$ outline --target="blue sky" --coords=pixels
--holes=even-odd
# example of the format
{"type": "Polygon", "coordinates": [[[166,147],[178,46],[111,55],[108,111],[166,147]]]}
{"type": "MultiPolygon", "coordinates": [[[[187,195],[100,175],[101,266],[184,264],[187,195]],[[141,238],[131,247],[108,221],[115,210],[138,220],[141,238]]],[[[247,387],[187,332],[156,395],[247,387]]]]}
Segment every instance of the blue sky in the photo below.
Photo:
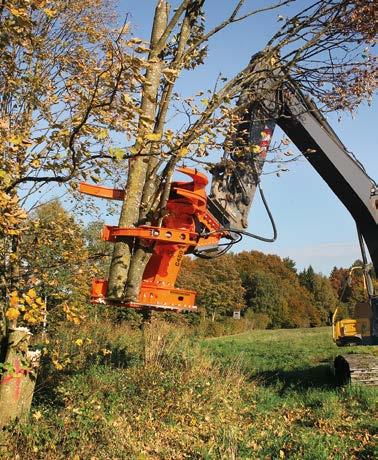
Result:
{"type": "MultiPolygon", "coordinates": [[[[290,166],[290,171],[278,177],[274,174],[264,176],[262,180],[264,191],[276,221],[279,233],[278,241],[272,244],[264,243],[246,238],[236,247],[236,251],[257,249],[269,253],[274,253],[283,257],[288,256],[295,260],[299,269],[311,264],[318,271],[328,274],[333,266],[348,266],[359,256],[359,252],[354,221],[346,210],[304,158],[290,166]]],[[[179,82],[178,90],[186,96],[203,89],[212,88],[219,73],[231,77],[248,63],[250,56],[261,49],[281,23],[276,22],[278,13],[285,15],[289,13],[289,8],[279,12],[271,12],[251,18],[242,23],[234,25],[223,31],[209,43],[209,54],[206,64],[192,72],[185,72],[179,82]]],[[[378,180],[378,163],[375,150],[376,143],[377,107],[376,101],[371,107],[363,105],[353,117],[345,114],[339,123],[336,116],[329,116],[328,119],[344,144],[352,151],[363,164],[371,177],[378,180]]],[[[134,35],[148,40],[156,0],[120,0],[119,9],[121,14],[129,12],[134,35]]],[[[270,224],[258,196],[254,202],[249,221],[249,230],[256,234],[271,235],[270,224]]],[[[222,20],[232,7],[234,0],[208,0],[207,15],[209,27],[222,20]]],[[[266,0],[257,1],[246,1],[255,8],[269,4],[266,0]]],[[[172,5],[177,5],[179,1],[174,1],[172,5]]]]}

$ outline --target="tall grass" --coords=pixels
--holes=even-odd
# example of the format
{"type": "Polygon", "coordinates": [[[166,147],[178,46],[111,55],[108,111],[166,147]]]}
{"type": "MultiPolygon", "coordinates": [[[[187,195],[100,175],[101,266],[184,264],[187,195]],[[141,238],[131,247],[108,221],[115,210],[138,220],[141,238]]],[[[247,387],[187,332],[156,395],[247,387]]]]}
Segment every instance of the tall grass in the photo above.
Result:
{"type": "Polygon", "coordinates": [[[203,340],[183,324],[168,323],[155,316],[140,329],[126,324],[115,325],[109,322],[87,322],[80,327],[79,333],[68,327],[61,327],[50,344],[60,356],[70,357],[63,369],[57,371],[51,359],[44,362],[29,424],[10,426],[0,434],[0,458],[9,459],[163,459],[276,459],[341,460],[377,458],[375,438],[377,433],[376,414],[377,390],[362,388],[336,388],[333,382],[329,362],[338,351],[333,345],[327,328],[294,330],[254,331],[234,336],[203,340]]]}
{"type": "Polygon", "coordinates": [[[247,381],[237,365],[224,367],[208,354],[204,353],[198,343],[180,328],[154,318],[142,331],[132,330],[127,326],[117,326],[102,323],[100,328],[88,323],[82,330],[83,344],[78,352],[71,344],[75,341],[68,339],[71,332],[65,330],[57,340],[63,353],[74,355],[69,365],[58,373],[50,368],[49,397],[37,398],[29,424],[10,427],[1,435],[0,458],[55,459],[155,458],[168,459],[195,458],[237,458],[240,447],[240,441],[246,433],[251,420],[245,402],[255,390],[255,384],[247,381]],[[119,359],[121,349],[125,360],[119,359]],[[110,352],[103,354],[104,348],[110,352]]]}

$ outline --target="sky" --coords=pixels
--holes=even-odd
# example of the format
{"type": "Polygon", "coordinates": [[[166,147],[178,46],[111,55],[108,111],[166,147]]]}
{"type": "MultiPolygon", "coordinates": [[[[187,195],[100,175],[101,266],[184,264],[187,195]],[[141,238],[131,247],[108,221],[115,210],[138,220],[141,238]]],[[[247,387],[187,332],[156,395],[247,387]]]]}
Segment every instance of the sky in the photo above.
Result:
{"type": "MultiPolygon", "coordinates": [[[[270,244],[247,238],[237,245],[236,251],[253,249],[293,259],[299,269],[312,265],[316,271],[328,274],[334,266],[348,266],[360,256],[354,221],[342,204],[306,160],[303,158],[289,166],[291,170],[277,177],[274,173],[262,176],[262,184],[264,191],[278,228],[278,240],[270,244]]],[[[205,65],[192,72],[184,72],[178,84],[178,90],[185,95],[193,94],[205,88],[212,88],[219,73],[231,77],[247,64],[251,55],[260,50],[279,26],[277,14],[289,14],[291,9],[287,8],[278,12],[265,13],[229,27],[209,42],[209,54],[205,65]]],[[[352,116],[345,113],[340,122],[336,116],[327,116],[329,121],[344,144],[363,164],[371,177],[378,180],[378,163],[376,154],[377,100],[370,106],[364,105],[352,116]]],[[[120,0],[119,5],[120,14],[130,13],[130,21],[135,35],[148,40],[151,26],[155,0],[120,0]]],[[[272,233],[270,223],[260,200],[257,195],[249,219],[249,231],[268,236],[272,233]]],[[[207,23],[209,27],[221,21],[231,9],[234,2],[229,0],[209,0],[207,10],[207,23]]],[[[254,7],[268,5],[267,0],[257,1],[246,1],[254,7]]],[[[174,1],[173,6],[177,5],[179,1],[174,1]]]]}

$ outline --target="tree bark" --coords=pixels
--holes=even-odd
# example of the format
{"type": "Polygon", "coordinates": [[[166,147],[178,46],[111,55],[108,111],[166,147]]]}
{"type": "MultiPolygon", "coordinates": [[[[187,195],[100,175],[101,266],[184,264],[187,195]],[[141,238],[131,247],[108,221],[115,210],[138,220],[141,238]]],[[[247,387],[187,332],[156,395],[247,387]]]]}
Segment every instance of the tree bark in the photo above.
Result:
{"type": "Polygon", "coordinates": [[[22,421],[26,419],[29,413],[34,391],[36,379],[36,375],[39,363],[39,352],[29,352],[28,345],[30,340],[31,334],[27,328],[19,328],[10,329],[9,332],[6,357],[4,362],[6,371],[3,373],[0,384],[0,429],[17,418],[22,421]]]}
{"type": "MultiPolygon", "coordinates": [[[[149,159],[143,191],[140,213],[140,221],[147,222],[149,211],[157,210],[159,215],[154,215],[153,219],[158,221],[159,227],[162,223],[162,212],[166,205],[169,195],[172,178],[176,161],[170,161],[170,167],[165,169],[166,174],[158,178],[156,176],[159,163],[159,159],[157,155],[152,155],[149,159]],[[164,180],[164,187],[161,194],[156,196],[157,189],[161,184],[164,180]]],[[[125,298],[126,301],[133,301],[138,295],[143,276],[144,270],[152,254],[153,247],[146,248],[137,243],[131,262],[126,285],[125,298]]],[[[191,28],[199,9],[199,4],[197,9],[193,9],[187,10],[181,26],[178,44],[175,56],[169,67],[178,71],[182,68],[184,52],[191,33],[191,28]]],[[[154,132],[162,135],[164,128],[170,100],[177,75],[166,81],[160,100],[158,110],[156,117],[154,132]]]]}
{"type": "MultiPolygon", "coordinates": [[[[150,149],[143,139],[145,134],[153,132],[157,102],[157,97],[161,76],[163,61],[154,48],[166,29],[168,4],[164,1],[160,0],[156,8],[151,38],[151,49],[149,55],[149,66],[146,73],[146,78],[143,88],[141,106],[141,114],[139,120],[137,141],[134,147],[138,150],[141,155],[129,161],[129,171],[125,197],[118,226],[123,227],[134,227],[138,225],[140,217],[140,210],[148,163],[143,155],[150,153],[150,149]]],[[[108,298],[122,299],[124,293],[135,243],[133,239],[115,243],[109,274],[108,298]]]]}

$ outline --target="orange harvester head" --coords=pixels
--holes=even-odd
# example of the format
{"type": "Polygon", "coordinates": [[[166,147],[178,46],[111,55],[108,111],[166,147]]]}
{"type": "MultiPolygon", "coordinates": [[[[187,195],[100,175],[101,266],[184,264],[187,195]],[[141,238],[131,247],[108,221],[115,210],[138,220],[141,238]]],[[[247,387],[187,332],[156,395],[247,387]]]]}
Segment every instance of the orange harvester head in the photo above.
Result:
{"type": "MultiPolygon", "coordinates": [[[[107,285],[107,280],[94,280],[92,287],[92,302],[113,304],[136,308],[161,309],[181,311],[195,310],[195,292],[174,287],[181,265],[183,256],[199,246],[217,245],[222,233],[213,233],[205,237],[201,236],[202,231],[215,232],[220,228],[220,223],[207,211],[207,196],[205,188],[208,182],[207,177],[194,169],[178,167],[178,171],[191,177],[192,181],[184,182],[173,182],[169,199],[166,208],[166,214],[160,226],[143,226],[131,228],[105,226],[103,233],[103,239],[110,242],[120,241],[130,238],[137,238],[143,241],[144,246],[153,246],[152,255],[145,269],[139,295],[136,302],[124,303],[106,299],[107,285]]],[[[123,200],[125,195],[123,191],[82,183],[80,187],[80,192],[102,198],[123,200]]]]}

